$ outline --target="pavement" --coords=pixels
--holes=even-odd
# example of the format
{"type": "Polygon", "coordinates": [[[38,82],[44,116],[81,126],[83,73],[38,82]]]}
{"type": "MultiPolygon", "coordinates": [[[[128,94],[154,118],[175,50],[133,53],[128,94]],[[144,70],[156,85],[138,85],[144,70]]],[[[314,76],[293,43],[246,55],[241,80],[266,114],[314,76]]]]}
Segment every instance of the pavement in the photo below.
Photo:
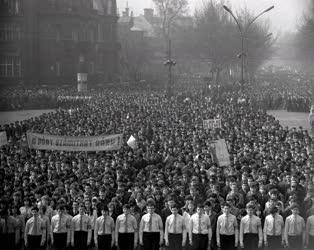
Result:
{"type": "Polygon", "coordinates": [[[295,112],[288,112],[285,110],[271,110],[267,112],[267,113],[274,116],[279,121],[282,126],[287,126],[290,128],[296,127],[297,128],[301,126],[306,129],[309,130],[310,130],[310,125],[308,119],[309,113],[295,112]]]}
{"type": "Polygon", "coordinates": [[[11,123],[16,121],[20,121],[30,119],[30,118],[39,116],[44,113],[55,112],[55,110],[48,109],[50,110],[30,110],[16,111],[0,112],[0,125],[11,123]]]}

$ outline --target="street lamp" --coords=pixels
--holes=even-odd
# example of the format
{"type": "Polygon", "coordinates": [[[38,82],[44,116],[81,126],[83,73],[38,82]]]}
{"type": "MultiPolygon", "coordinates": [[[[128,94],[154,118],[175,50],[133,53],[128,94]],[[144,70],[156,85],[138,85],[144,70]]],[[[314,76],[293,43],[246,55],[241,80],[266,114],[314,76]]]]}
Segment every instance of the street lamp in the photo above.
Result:
{"type": "Polygon", "coordinates": [[[241,37],[241,55],[240,53],[241,59],[241,89],[243,92],[244,80],[244,58],[245,54],[244,47],[244,40],[250,27],[259,17],[268,12],[274,8],[274,6],[272,6],[266,9],[259,14],[248,23],[244,29],[234,14],[231,9],[224,5],[223,6],[224,10],[226,11],[232,16],[236,23],[238,27],[241,37]]]}
{"type": "Polygon", "coordinates": [[[164,65],[168,67],[168,80],[167,89],[166,91],[169,97],[170,97],[172,93],[171,94],[172,80],[172,66],[173,68],[176,64],[176,61],[172,60],[171,45],[171,40],[169,36],[168,45],[168,58],[164,63],[164,65]]]}

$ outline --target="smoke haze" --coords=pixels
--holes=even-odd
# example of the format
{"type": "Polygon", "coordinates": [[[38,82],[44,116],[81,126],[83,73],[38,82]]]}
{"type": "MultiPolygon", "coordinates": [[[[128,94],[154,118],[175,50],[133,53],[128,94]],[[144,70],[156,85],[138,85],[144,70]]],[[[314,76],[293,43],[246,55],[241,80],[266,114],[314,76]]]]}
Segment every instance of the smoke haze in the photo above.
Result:
{"type": "MultiPolygon", "coordinates": [[[[280,31],[284,32],[289,31],[296,31],[297,28],[302,22],[303,15],[309,12],[311,8],[311,4],[312,0],[228,0],[223,2],[236,11],[240,8],[246,6],[256,14],[260,13],[262,11],[272,5],[275,5],[275,9],[268,13],[263,16],[264,19],[270,20],[271,26],[274,31],[280,31]]],[[[143,14],[143,8],[150,8],[154,7],[152,0],[117,0],[118,7],[120,13],[126,7],[127,1],[131,11],[133,11],[135,15],[143,14]]],[[[190,4],[189,8],[191,14],[194,12],[195,8],[200,8],[205,0],[189,0],[190,4]]]]}

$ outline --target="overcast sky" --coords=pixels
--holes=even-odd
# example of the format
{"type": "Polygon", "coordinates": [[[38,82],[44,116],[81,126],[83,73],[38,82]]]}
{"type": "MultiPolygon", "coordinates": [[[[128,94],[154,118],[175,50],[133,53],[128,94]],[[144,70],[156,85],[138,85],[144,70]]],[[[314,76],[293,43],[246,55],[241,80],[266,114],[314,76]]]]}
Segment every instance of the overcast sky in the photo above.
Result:
{"type": "MultiPolygon", "coordinates": [[[[257,14],[272,5],[275,5],[275,9],[268,13],[263,17],[269,19],[274,31],[295,31],[297,27],[300,23],[302,19],[303,13],[309,10],[309,4],[312,0],[229,0],[225,1],[226,5],[231,6],[235,10],[242,7],[246,5],[249,9],[253,11],[257,14]]],[[[131,11],[133,11],[135,15],[142,14],[144,8],[150,8],[154,7],[152,0],[128,0],[129,6],[131,11]]],[[[202,2],[207,0],[189,0],[190,4],[189,8],[191,13],[193,13],[195,9],[202,6],[202,2]]],[[[118,7],[120,12],[125,8],[127,0],[117,0],[118,7]]]]}

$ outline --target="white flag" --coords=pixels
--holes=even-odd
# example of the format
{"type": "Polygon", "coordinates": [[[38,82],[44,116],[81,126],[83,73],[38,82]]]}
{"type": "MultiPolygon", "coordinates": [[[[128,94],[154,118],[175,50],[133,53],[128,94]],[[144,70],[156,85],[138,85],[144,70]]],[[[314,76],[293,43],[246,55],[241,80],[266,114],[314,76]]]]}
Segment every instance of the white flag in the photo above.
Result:
{"type": "Polygon", "coordinates": [[[137,148],[137,144],[136,139],[132,136],[134,135],[131,135],[127,142],[128,146],[132,148],[132,149],[136,149],[137,148]]]}

